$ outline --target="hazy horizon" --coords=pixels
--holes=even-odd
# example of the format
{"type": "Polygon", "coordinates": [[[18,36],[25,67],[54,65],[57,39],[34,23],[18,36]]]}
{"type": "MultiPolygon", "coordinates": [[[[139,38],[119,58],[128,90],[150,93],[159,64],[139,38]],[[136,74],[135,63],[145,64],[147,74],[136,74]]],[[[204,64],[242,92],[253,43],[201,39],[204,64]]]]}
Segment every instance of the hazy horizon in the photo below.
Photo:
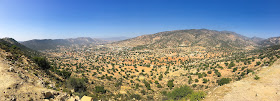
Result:
{"type": "Polygon", "coordinates": [[[10,37],[19,41],[23,41],[35,39],[61,39],[82,37],[101,38],[121,37],[123,36],[132,38],[137,36],[157,33],[158,32],[186,29],[201,29],[203,28],[213,30],[224,31],[222,30],[232,31],[248,37],[254,37],[254,36],[263,38],[276,37],[280,35],[280,19],[280,12],[279,1],[269,0],[225,0],[204,1],[200,0],[193,1],[173,0],[120,0],[116,1],[112,0],[93,1],[89,0],[78,1],[70,0],[49,0],[45,1],[31,0],[0,0],[0,37],[10,37]]]}

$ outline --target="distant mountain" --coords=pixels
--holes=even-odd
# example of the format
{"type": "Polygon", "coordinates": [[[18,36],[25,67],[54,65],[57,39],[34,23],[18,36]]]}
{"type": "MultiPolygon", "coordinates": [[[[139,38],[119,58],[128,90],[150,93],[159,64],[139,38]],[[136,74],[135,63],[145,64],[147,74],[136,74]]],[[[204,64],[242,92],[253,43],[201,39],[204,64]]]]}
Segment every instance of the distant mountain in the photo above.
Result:
{"type": "Polygon", "coordinates": [[[109,42],[109,41],[98,39],[91,38],[87,37],[81,37],[77,38],[63,39],[45,39],[39,40],[37,39],[33,40],[25,41],[20,44],[22,44],[32,49],[37,50],[54,49],[60,47],[58,46],[63,46],[67,47],[73,45],[94,45],[105,44],[109,42]]]}
{"type": "Polygon", "coordinates": [[[111,37],[107,38],[100,38],[100,39],[104,40],[113,41],[111,42],[124,40],[131,38],[129,37],[111,37]]]}
{"type": "Polygon", "coordinates": [[[204,29],[191,29],[189,30],[178,30],[172,31],[160,32],[155,34],[139,36],[134,38],[129,39],[113,43],[110,45],[121,46],[136,47],[140,49],[147,48],[149,49],[164,48],[185,47],[200,46],[208,48],[214,48],[212,47],[221,48],[240,49],[251,48],[259,45],[253,41],[253,40],[247,37],[241,35],[234,32],[224,31],[219,31],[204,29]]]}
{"type": "Polygon", "coordinates": [[[267,46],[280,45],[280,36],[278,37],[274,37],[266,39],[260,42],[262,43],[259,43],[263,46],[267,46]]]}
{"type": "Polygon", "coordinates": [[[254,42],[259,44],[264,40],[266,40],[264,38],[256,37],[251,37],[253,38],[249,38],[254,42]]]}

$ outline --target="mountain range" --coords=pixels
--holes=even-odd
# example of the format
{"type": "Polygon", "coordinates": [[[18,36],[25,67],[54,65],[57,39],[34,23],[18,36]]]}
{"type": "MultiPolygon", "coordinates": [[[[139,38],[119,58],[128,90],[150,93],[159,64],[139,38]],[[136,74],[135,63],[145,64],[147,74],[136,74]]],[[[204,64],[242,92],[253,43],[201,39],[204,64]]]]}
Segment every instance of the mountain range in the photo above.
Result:
{"type": "Polygon", "coordinates": [[[20,43],[32,49],[37,50],[54,49],[59,47],[60,46],[69,47],[67,46],[76,45],[96,45],[109,43],[110,41],[98,39],[87,37],[81,37],[77,38],[63,39],[44,39],[40,40],[36,39],[22,42],[20,43]]]}
{"type": "Polygon", "coordinates": [[[249,49],[256,48],[260,47],[276,45],[280,44],[280,37],[276,37],[265,39],[260,38],[256,37],[251,38],[238,34],[234,32],[226,31],[220,31],[204,29],[190,29],[186,30],[178,30],[161,32],[153,34],[148,35],[144,35],[133,38],[131,38],[119,41],[115,41],[103,39],[97,39],[86,37],[75,38],[69,39],[52,39],[34,40],[26,41],[22,42],[22,44],[32,49],[37,50],[53,49],[60,46],[83,45],[90,45],[88,44],[94,45],[107,44],[112,46],[125,47],[133,47],[137,49],[155,49],[183,47],[188,47],[199,46],[207,48],[215,48],[224,49],[222,48],[231,49],[249,49]]]}
{"type": "Polygon", "coordinates": [[[279,37],[264,39],[256,37],[251,38],[238,34],[234,32],[226,31],[220,31],[204,29],[192,29],[188,30],[180,30],[161,32],[153,34],[140,36],[133,38],[125,40],[112,43],[111,45],[115,46],[119,46],[138,47],[138,49],[142,49],[144,48],[151,49],[164,48],[168,48],[185,47],[200,46],[208,48],[224,48],[239,49],[254,48],[258,47],[275,45],[279,44],[279,37]]]}

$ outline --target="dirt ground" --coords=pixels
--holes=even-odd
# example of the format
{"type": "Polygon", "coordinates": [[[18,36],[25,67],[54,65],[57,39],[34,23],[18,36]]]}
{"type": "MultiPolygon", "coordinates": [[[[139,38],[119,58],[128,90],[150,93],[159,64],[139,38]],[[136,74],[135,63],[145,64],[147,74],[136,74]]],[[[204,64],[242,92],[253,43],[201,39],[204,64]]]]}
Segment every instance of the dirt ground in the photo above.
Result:
{"type": "MultiPolygon", "coordinates": [[[[44,100],[41,98],[45,97],[40,93],[44,91],[49,91],[48,89],[41,87],[36,86],[31,83],[30,83],[27,81],[25,81],[19,77],[19,74],[14,72],[8,72],[8,71],[12,66],[7,63],[3,58],[0,58],[0,101],[13,100],[21,101],[34,100],[44,100]]],[[[30,80],[34,80],[30,75],[30,80]]],[[[14,70],[16,71],[20,71],[19,68],[18,70],[14,70]]],[[[23,75],[22,73],[21,75],[23,75]]]]}
{"type": "Polygon", "coordinates": [[[205,101],[279,101],[280,99],[280,60],[277,60],[272,66],[268,67],[264,67],[257,73],[238,81],[228,84],[214,88],[211,92],[210,91],[204,100],[205,101]],[[254,80],[255,75],[259,76],[261,78],[258,80],[254,80]]]}

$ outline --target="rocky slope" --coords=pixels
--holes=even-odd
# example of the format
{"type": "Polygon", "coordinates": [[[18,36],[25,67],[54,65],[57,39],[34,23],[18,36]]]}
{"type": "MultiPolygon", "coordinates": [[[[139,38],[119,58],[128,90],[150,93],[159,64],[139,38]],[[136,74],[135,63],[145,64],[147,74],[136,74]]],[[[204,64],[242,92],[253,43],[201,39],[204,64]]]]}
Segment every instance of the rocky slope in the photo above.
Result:
{"type": "Polygon", "coordinates": [[[30,57],[34,55],[30,54],[36,52],[21,45],[16,41],[13,39],[9,38],[0,39],[0,94],[0,100],[3,101],[30,101],[35,100],[35,101],[52,99],[56,100],[79,99],[79,97],[74,98],[74,97],[69,95],[69,94],[59,91],[54,90],[54,86],[56,82],[50,79],[50,77],[46,72],[46,71],[41,69],[38,66],[30,57]],[[53,89],[48,89],[48,88],[52,88],[53,89]]]}

